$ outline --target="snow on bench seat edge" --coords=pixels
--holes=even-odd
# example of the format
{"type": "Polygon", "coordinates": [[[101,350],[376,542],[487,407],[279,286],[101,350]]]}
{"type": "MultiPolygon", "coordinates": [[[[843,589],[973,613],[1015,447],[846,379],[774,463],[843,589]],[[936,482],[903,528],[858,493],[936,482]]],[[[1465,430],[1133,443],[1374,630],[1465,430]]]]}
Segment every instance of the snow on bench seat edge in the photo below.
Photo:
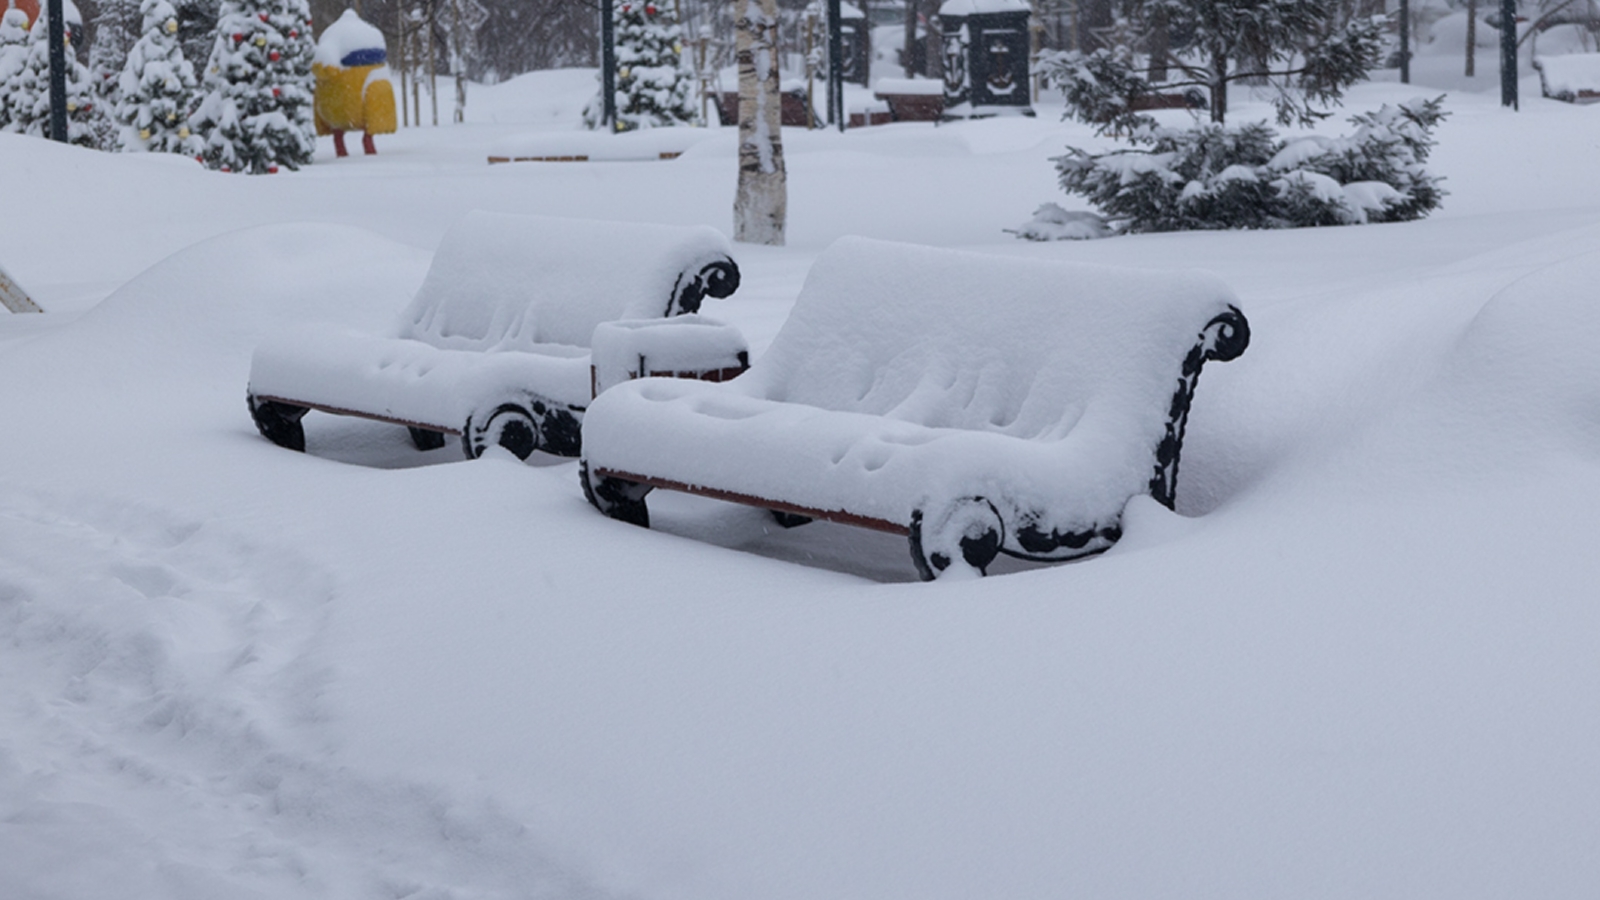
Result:
{"type": "MultiPolygon", "coordinates": [[[[991,256],[846,237],[825,250],[814,266],[788,319],[768,350],[742,377],[721,385],[648,379],[619,386],[598,398],[584,419],[585,458],[590,467],[827,511],[843,511],[906,526],[916,510],[968,496],[987,497],[1008,521],[1051,535],[1115,528],[1128,497],[1149,491],[1169,448],[1176,394],[1184,393],[1189,358],[1213,320],[1238,316],[1232,291],[1207,273],[1141,271],[1083,264],[991,256]]],[[[1031,555],[1019,534],[1006,535],[1006,552],[1031,555]]]]}
{"type": "Polygon", "coordinates": [[[249,393],[259,397],[270,397],[328,411],[348,412],[445,431],[459,432],[471,414],[516,398],[525,399],[532,385],[540,397],[570,406],[586,407],[590,398],[589,358],[583,348],[546,345],[533,352],[483,354],[469,351],[441,350],[418,341],[347,332],[324,332],[307,329],[276,337],[258,347],[252,359],[249,393]]]}

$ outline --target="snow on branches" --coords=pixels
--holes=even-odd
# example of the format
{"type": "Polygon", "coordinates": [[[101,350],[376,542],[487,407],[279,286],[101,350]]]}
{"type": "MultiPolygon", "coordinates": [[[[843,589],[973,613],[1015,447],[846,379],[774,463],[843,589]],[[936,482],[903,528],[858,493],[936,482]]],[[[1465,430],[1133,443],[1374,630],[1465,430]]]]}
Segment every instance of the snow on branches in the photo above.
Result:
{"type": "Polygon", "coordinates": [[[1047,54],[1041,62],[1047,75],[1066,95],[1069,114],[1109,131],[1126,131],[1154,123],[1138,110],[1150,107],[1141,100],[1157,95],[1205,91],[1212,122],[1225,122],[1230,82],[1241,81],[1271,89],[1278,124],[1308,124],[1328,115],[1324,108],[1338,103],[1345,88],[1365,77],[1380,55],[1386,20],[1383,16],[1335,18],[1333,6],[1319,0],[1147,0],[1130,8],[1146,31],[1185,36],[1183,50],[1140,65],[1134,54],[1103,49],[1087,55],[1074,51],[1047,54]],[[1178,78],[1165,80],[1175,69],[1178,78]]]}
{"type": "Polygon", "coordinates": [[[1418,99],[1352,117],[1355,133],[1337,138],[1311,136],[1282,140],[1265,122],[1234,126],[1203,124],[1187,129],[1140,126],[1130,137],[1133,147],[1093,155],[1075,147],[1056,159],[1062,189],[1090,200],[1118,233],[1213,229],[1296,227],[1402,221],[1420,218],[1438,206],[1445,192],[1423,166],[1435,141],[1431,131],[1444,116],[1442,99],[1418,99]]]}

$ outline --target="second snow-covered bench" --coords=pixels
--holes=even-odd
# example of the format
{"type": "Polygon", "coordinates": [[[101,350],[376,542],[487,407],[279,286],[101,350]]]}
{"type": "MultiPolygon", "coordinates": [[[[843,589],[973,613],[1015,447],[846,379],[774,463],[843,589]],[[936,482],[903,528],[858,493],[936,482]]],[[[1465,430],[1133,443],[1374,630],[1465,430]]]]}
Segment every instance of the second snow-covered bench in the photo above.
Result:
{"type": "MultiPolygon", "coordinates": [[[[728,297],[741,278],[726,238],[711,228],[618,223],[472,212],[447,231],[420,290],[389,336],[309,330],[282,336],[260,346],[253,357],[248,393],[249,407],[260,432],[275,443],[298,451],[306,448],[300,419],[311,409],[407,425],[418,449],[441,448],[448,436],[459,436],[466,456],[474,457],[498,443],[524,459],[535,449],[566,457],[578,455],[581,418],[593,395],[589,344],[598,325],[621,320],[663,319],[697,313],[704,297],[728,297]]],[[[706,368],[717,372],[739,361],[709,360],[706,368]]]]}
{"type": "Polygon", "coordinates": [[[925,579],[953,570],[983,571],[998,553],[1051,561],[1102,552],[1119,539],[1122,509],[1130,498],[1143,492],[1172,507],[1182,440],[1198,376],[1205,361],[1234,359],[1248,346],[1249,328],[1228,287],[1207,274],[1158,272],[988,256],[847,237],[821,254],[771,348],[739,379],[723,384],[645,378],[612,388],[593,402],[583,423],[583,484],[590,503],[614,518],[648,526],[645,494],[659,486],[771,509],[785,525],[821,518],[909,536],[914,563],[925,579]]]}

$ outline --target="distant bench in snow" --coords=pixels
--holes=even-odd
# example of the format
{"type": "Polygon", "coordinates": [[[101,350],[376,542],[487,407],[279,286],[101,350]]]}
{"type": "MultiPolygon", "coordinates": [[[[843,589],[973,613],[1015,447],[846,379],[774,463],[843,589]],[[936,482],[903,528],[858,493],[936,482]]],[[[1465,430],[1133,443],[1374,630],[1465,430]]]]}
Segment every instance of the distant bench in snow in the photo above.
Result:
{"type": "MultiPolygon", "coordinates": [[[[705,297],[726,298],[738,288],[740,276],[727,239],[712,228],[603,222],[472,212],[447,231],[420,290],[389,336],[309,329],[283,335],[259,346],[253,357],[248,392],[249,409],[262,435],[283,447],[305,450],[301,418],[311,409],[384,421],[408,427],[418,450],[441,448],[447,436],[459,436],[466,456],[475,458],[497,443],[524,459],[535,449],[566,457],[579,454],[579,422],[594,393],[590,343],[598,326],[620,320],[679,318],[700,325],[664,342],[673,367],[686,369],[696,338],[716,351],[703,367],[721,377],[744,362],[720,325],[695,316],[705,297]]],[[[650,336],[645,330],[629,347],[650,336]]]]}
{"type": "Polygon", "coordinates": [[[820,255],[774,344],[740,378],[721,384],[651,378],[622,384],[598,397],[584,417],[581,475],[589,502],[611,517],[648,527],[646,494],[659,486],[770,509],[785,526],[819,518],[909,536],[913,560],[924,579],[952,571],[983,572],[998,553],[1039,560],[1063,560],[1104,551],[1120,538],[1122,510],[1130,498],[1144,492],[1171,508],[1190,403],[1204,362],[1237,358],[1249,343],[1249,327],[1227,286],[1207,274],[1158,272],[991,256],[846,237],[820,255]]]}

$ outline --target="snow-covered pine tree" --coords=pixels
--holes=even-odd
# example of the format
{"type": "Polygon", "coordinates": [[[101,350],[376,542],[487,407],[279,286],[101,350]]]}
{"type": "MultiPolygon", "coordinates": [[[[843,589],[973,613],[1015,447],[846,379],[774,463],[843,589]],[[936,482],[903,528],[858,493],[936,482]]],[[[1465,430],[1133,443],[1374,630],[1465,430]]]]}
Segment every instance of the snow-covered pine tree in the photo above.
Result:
{"type": "MultiPolygon", "coordinates": [[[[28,34],[22,69],[11,79],[7,90],[8,130],[43,137],[48,136],[50,113],[48,21],[42,10],[28,34]]],[[[66,55],[66,99],[69,143],[83,146],[110,149],[105,143],[109,135],[104,111],[100,109],[91,74],[69,47],[66,55]]]]}
{"type": "Polygon", "coordinates": [[[212,169],[257,174],[276,173],[280,166],[295,169],[311,162],[315,146],[311,19],[307,0],[225,0],[218,19],[217,33],[202,82],[204,95],[188,126],[202,140],[201,160],[212,169]]]}
{"type": "Polygon", "coordinates": [[[626,131],[645,128],[697,124],[699,116],[695,101],[695,77],[682,60],[681,29],[670,2],[664,0],[659,4],[650,0],[626,0],[616,6],[617,108],[617,131],[626,131]]]}
{"type": "Polygon", "coordinates": [[[196,153],[199,143],[190,132],[188,122],[197,86],[192,66],[183,56],[179,42],[177,12],[169,0],[142,0],[140,11],[142,18],[142,33],[130,51],[119,79],[119,100],[115,110],[116,118],[125,130],[123,142],[124,148],[157,152],[196,153]]]}
{"type": "Polygon", "coordinates": [[[12,127],[11,97],[19,87],[27,56],[26,42],[29,36],[27,15],[22,9],[5,9],[0,15],[0,131],[18,131],[21,127],[12,127]]]}

